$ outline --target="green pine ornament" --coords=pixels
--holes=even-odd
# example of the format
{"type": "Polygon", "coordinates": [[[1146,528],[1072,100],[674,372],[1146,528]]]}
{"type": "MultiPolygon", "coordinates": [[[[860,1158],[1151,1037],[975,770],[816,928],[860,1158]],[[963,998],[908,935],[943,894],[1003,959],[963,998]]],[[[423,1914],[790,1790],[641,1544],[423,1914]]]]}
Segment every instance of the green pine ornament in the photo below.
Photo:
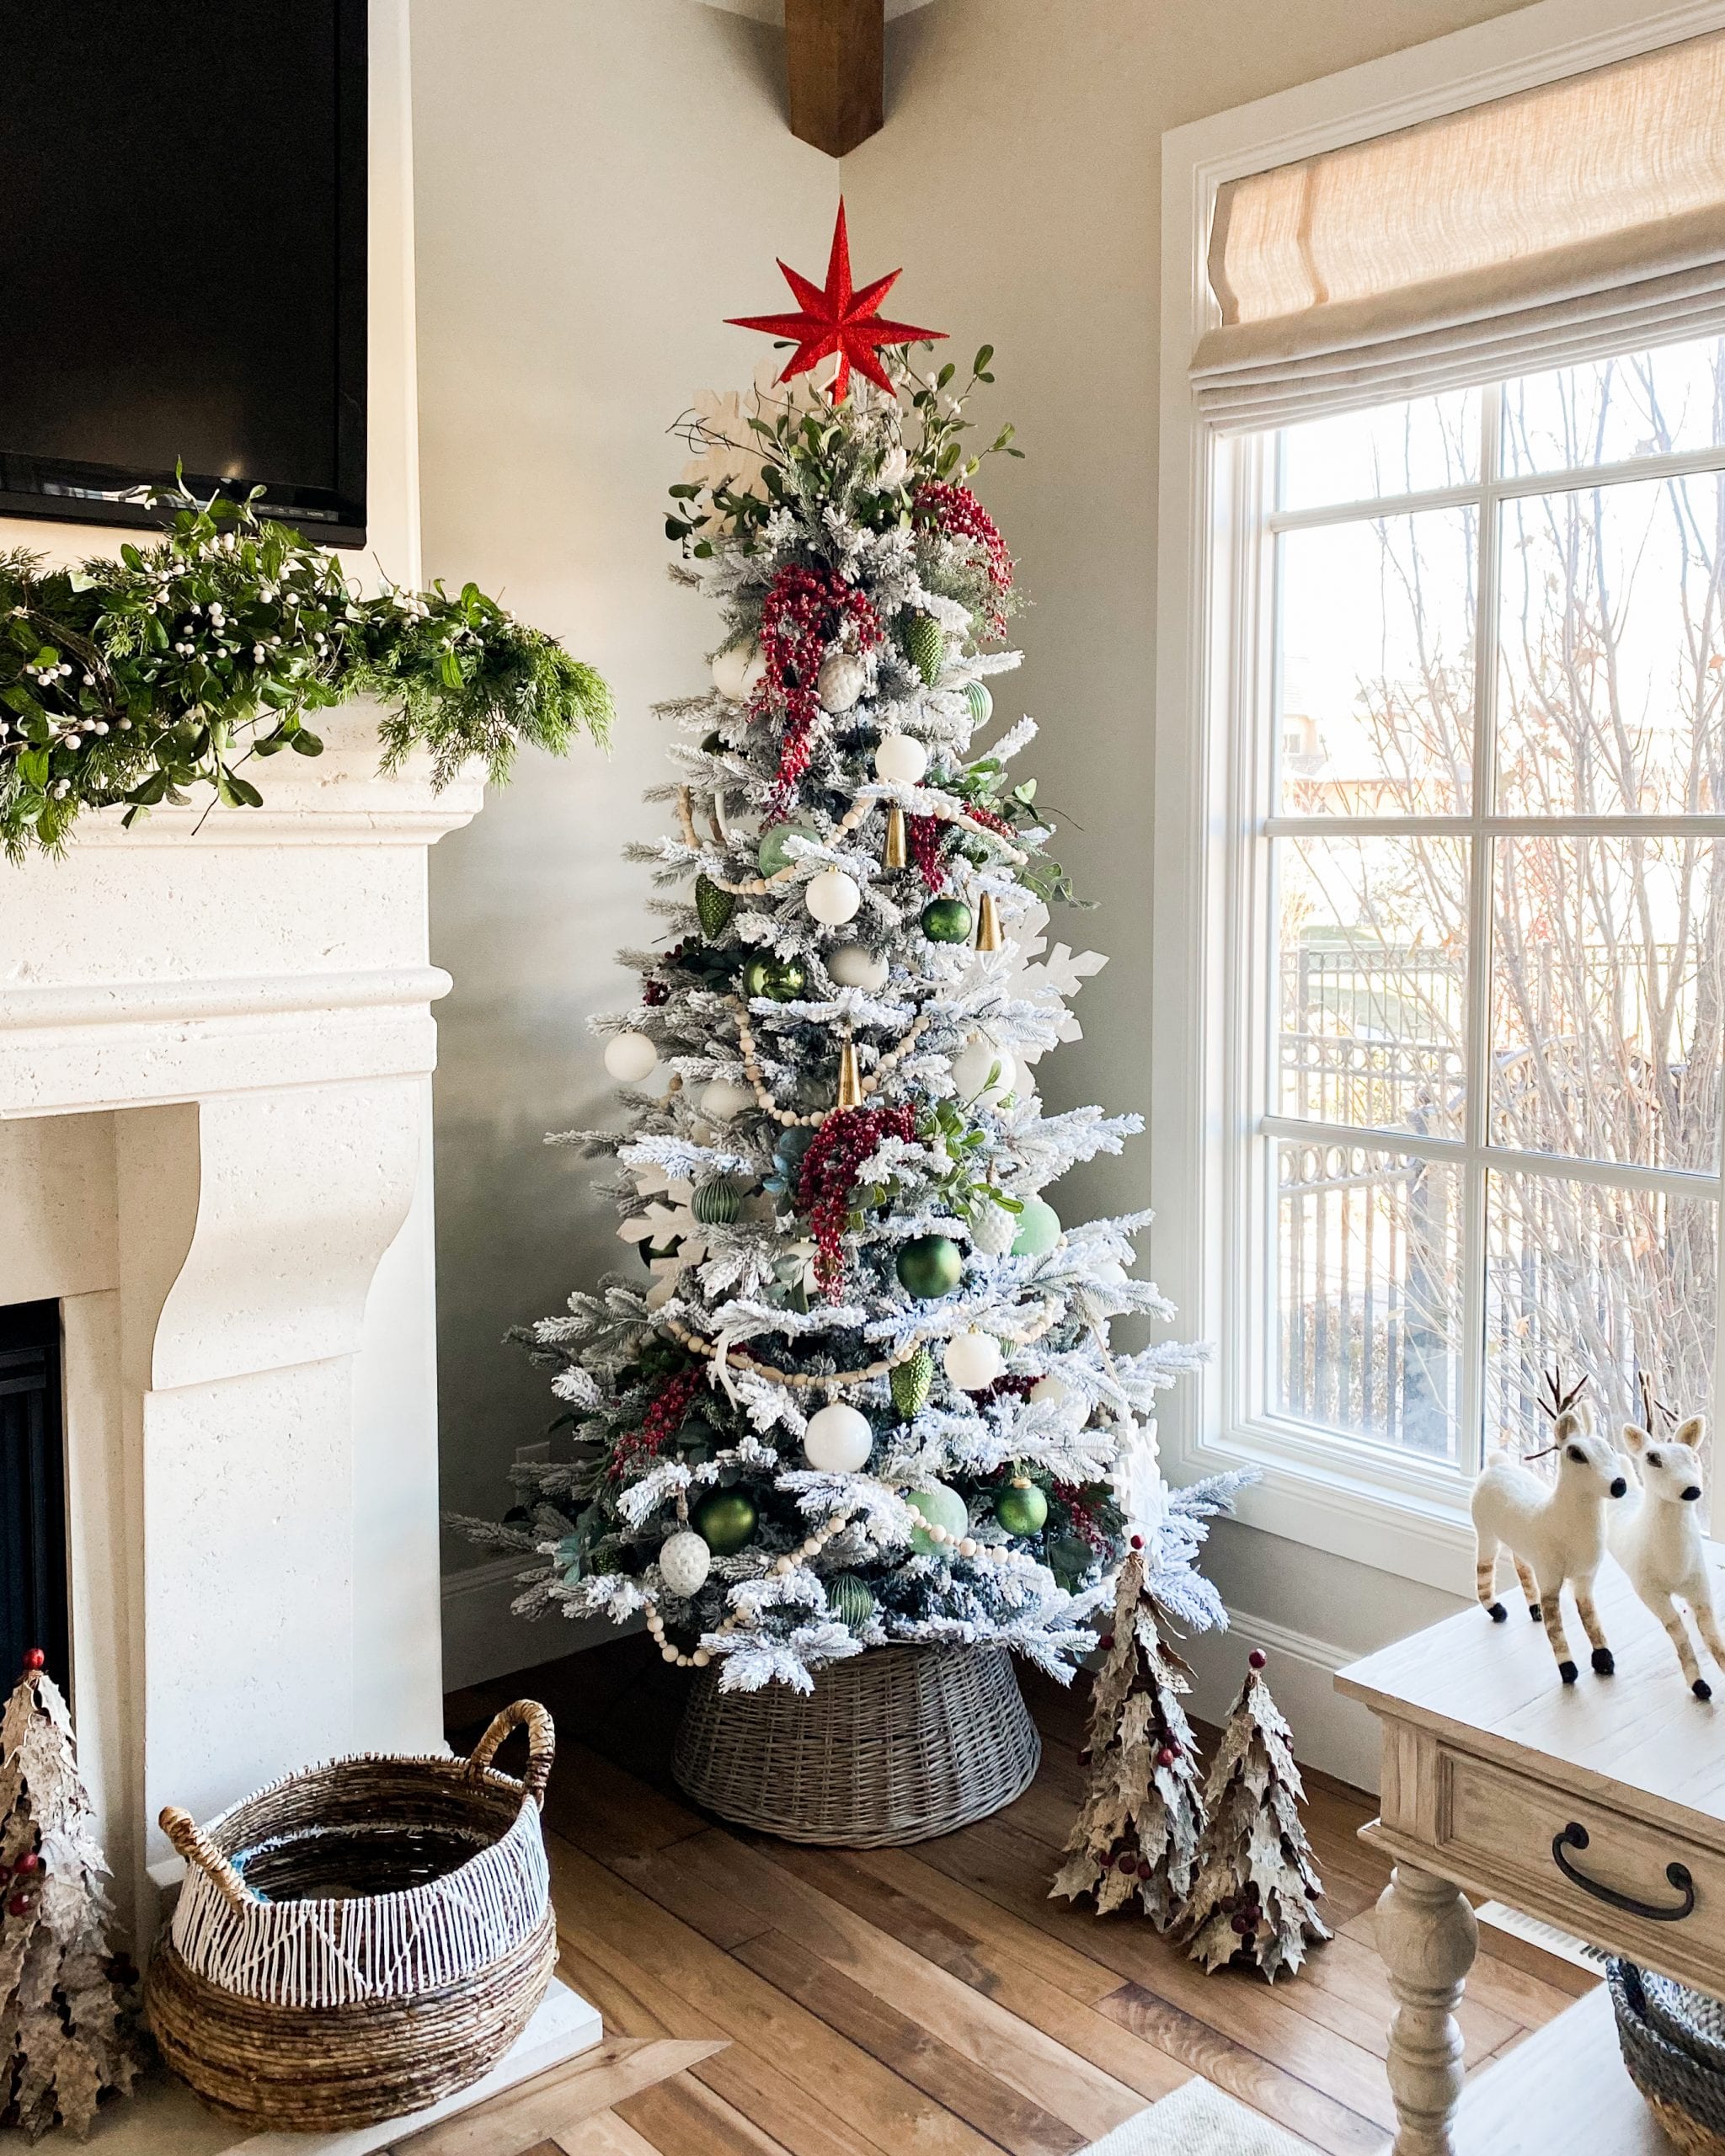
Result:
{"type": "Polygon", "coordinates": [[[716,1555],[733,1555],[747,1545],[757,1525],[756,1507],[746,1494],[738,1490],[720,1490],[702,1500],[692,1508],[692,1518],[695,1529],[716,1555]]]}
{"type": "Polygon", "coordinates": [[[964,685],[964,694],[975,726],[979,728],[986,723],[992,715],[993,698],[987,686],[981,680],[973,680],[964,685]]]}
{"type": "Polygon", "coordinates": [[[908,1422],[919,1413],[929,1397],[934,1374],[934,1358],[927,1345],[920,1346],[909,1359],[895,1366],[890,1374],[890,1387],[894,1404],[902,1418],[908,1422]]]}
{"type": "Polygon", "coordinates": [[[906,651],[926,685],[932,686],[937,679],[944,660],[946,645],[944,635],[938,624],[930,616],[918,615],[911,622],[906,637],[906,651]]]}
{"type": "Polygon", "coordinates": [[[940,1548],[948,1548],[965,1534],[969,1524],[967,1507],[962,1494],[947,1485],[937,1482],[927,1490],[915,1490],[905,1492],[905,1502],[928,1523],[929,1527],[945,1530],[938,1541],[922,1527],[913,1531],[911,1540],[912,1550],[925,1556],[940,1548]]]}
{"type": "Polygon", "coordinates": [[[1033,1196],[1024,1200],[1018,1217],[1017,1232],[1011,1246],[1013,1256],[1041,1256],[1053,1250],[1057,1245],[1064,1230],[1059,1216],[1053,1206],[1040,1198],[1033,1196]]]}
{"type": "Polygon", "coordinates": [[[853,1630],[867,1623],[877,1609],[876,1598],[866,1582],[854,1573],[839,1573],[827,1582],[827,1599],[829,1609],[841,1622],[853,1630]]]}
{"type": "Polygon", "coordinates": [[[909,1240],[900,1248],[896,1266],[897,1277],[909,1294],[919,1299],[934,1299],[948,1294],[958,1286],[962,1275],[964,1259],[961,1246],[944,1235],[931,1234],[909,1240]]]}
{"type": "Polygon", "coordinates": [[[736,900],[734,896],[703,874],[697,877],[694,892],[695,903],[702,937],[709,942],[716,941],[728,926],[735,911],[736,900]]]}
{"type": "Polygon", "coordinates": [[[1046,1523],[1049,1509],[1046,1495],[1035,1484],[1013,1482],[1000,1492],[995,1502],[996,1518],[1010,1535],[1026,1536],[1039,1533],[1046,1523]]]}
{"type": "Polygon", "coordinates": [[[967,903],[955,897],[947,896],[931,899],[921,910],[921,923],[924,933],[931,942],[950,944],[967,943],[972,932],[972,913],[967,903]]]}
{"type": "Polygon", "coordinates": [[[692,1212],[697,1223],[711,1225],[728,1225],[735,1222],[740,1213],[741,1198],[735,1184],[726,1177],[711,1178],[697,1187],[692,1200],[692,1212]]]}

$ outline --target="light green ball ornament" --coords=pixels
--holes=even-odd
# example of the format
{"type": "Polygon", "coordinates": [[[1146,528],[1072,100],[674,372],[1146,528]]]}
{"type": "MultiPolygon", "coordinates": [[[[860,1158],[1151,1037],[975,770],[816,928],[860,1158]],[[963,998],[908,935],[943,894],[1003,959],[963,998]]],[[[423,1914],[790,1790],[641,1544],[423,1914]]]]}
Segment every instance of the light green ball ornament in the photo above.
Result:
{"type": "Polygon", "coordinates": [[[835,1575],[827,1583],[827,1605],[835,1618],[853,1630],[867,1623],[876,1611],[876,1598],[866,1582],[852,1572],[835,1575]]]}
{"type": "Polygon", "coordinates": [[[897,1277],[908,1293],[918,1299],[934,1299],[947,1294],[958,1286],[963,1272],[963,1252],[959,1244],[943,1235],[932,1234],[909,1240],[900,1248],[896,1264],[897,1277]]]}
{"type": "Polygon", "coordinates": [[[716,1555],[732,1555],[745,1546],[752,1536],[758,1521],[755,1503],[740,1490],[718,1491],[693,1508],[692,1525],[716,1555]]]}
{"type": "Polygon", "coordinates": [[[945,637],[938,624],[929,616],[919,615],[911,622],[906,638],[906,651],[925,684],[932,686],[937,678],[945,658],[945,637]]]}
{"type": "Polygon", "coordinates": [[[975,726],[980,727],[986,723],[992,715],[993,702],[991,693],[985,684],[979,680],[965,683],[964,693],[975,726]]]}
{"type": "Polygon", "coordinates": [[[790,865],[791,857],[785,850],[786,841],[793,836],[813,839],[818,835],[806,822],[793,821],[772,825],[761,833],[757,848],[757,862],[760,872],[764,876],[772,876],[790,865]]]}
{"type": "Polygon", "coordinates": [[[695,1189],[691,1204],[694,1219],[703,1225],[731,1225],[740,1217],[741,1197],[734,1183],[727,1177],[716,1177],[702,1182],[695,1189]]]}
{"type": "Polygon", "coordinates": [[[923,1344],[905,1361],[893,1367],[889,1381],[894,1404],[903,1420],[913,1420],[927,1401],[934,1375],[934,1362],[931,1350],[923,1344]]]}
{"type": "Polygon", "coordinates": [[[1048,1501],[1043,1491],[1033,1484],[1012,1484],[1000,1492],[995,1502],[996,1517],[1008,1534],[1017,1536],[1028,1536],[1039,1533],[1046,1523],[1049,1510],[1048,1501]]]}
{"type": "Polygon", "coordinates": [[[954,897],[942,897],[931,899],[921,910],[921,923],[924,934],[931,942],[950,944],[967,943],[972,931],[972,912],[966,902],[954,897]]]}
{"type": "Polygon", "coordinates": [[[1017,1229],[1011,1246],[1012,1256],[1040,1256],[1051,1251],[1057,1246],[1064,1229],[1059,1216],[1053,1206],[1038,1196],[1025,1198],[1017,1221],[1017,1229]]]}
{"type": "Polygon", "coordinates": [[[915,1490],[905,1492],[906,1502],[931,1525],[945,1529],[946,1540],[938,1543],[921,1528],[913,1531],[911,1548],[918,1554],[930,1554],[940,1548],[950,1549],[953,1542],[966,1534],[969,1525],[969,1512],[963,1497],[949,1486],[937,1482],[927,1490],[915,1490]]]}

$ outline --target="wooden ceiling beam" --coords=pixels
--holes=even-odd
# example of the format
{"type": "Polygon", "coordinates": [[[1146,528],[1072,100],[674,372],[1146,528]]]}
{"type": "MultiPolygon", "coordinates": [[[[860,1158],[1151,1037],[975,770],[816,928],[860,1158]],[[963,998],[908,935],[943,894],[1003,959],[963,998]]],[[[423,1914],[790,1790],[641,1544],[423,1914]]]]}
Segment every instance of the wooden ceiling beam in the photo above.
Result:
{"type": "Polygon", "coordinates": [[[835,157],[843,157],[884,125],[884,0],[786,0],[786,35],[791,129],[797,136],[835,157]]]}

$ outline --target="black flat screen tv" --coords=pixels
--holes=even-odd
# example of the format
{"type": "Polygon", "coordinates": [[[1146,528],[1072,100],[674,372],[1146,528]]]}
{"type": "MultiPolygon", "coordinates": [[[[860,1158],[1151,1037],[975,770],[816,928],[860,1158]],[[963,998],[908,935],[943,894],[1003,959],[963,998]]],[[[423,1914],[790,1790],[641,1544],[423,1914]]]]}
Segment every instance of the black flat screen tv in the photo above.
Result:
{"type": "Polygon", "coordinates": [[[144,490],[172,481],[177,463],[195,491],[264,489],[263,507],[323,542],[357,544],[365,539],[366,400],[366,0],[15,0],[5,9],[6,60],[0,70],[0,514],[112,525],[155,523],[144,490]]]}

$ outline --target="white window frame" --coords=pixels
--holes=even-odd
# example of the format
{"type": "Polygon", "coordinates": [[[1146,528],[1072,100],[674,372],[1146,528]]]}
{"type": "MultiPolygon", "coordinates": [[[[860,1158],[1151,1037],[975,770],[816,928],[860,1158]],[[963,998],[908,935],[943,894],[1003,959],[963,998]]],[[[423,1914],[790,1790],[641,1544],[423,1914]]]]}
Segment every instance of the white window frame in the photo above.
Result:
{"type": "Polygon", "coordinates": [[[1725,0],[1693,0],[1648,13],[1629,0],[1541,0],[1503,18],[1172,131],[1164,136],[1155,819],[1151,1167],[1158,1276],[1182,1310],[1183,1326],[1215,1344],[1215,1364],[1166,1397],[1160,1429],[1164,1470],[1174,1482],[1246,1464],[1262,1473],[1237,1509],[1251,1525],[1455,1593],[1470,1590],[1473,1551],[1465,1481],[1449,1465],[1251,1415],[1245,1382],[1263,1348],[1249,1333],[1262,1315],[1262,1215],[1247,1188],[1245,1137],[1256,1127],[1238,1072],[1268,1069],[1268,1006],[1260,995],[1263,853],[1250,817],[1264,807],[1261,728],[1269,606],[1232,604],[1249,527],[1254,548],[1263,517],[1263,455],[1211,428],[1196,410],[1188,368],[1199,337],[1219,321],[1205,259],[1216,192],[1222,183],[1725,27],[1725,0]]]}

